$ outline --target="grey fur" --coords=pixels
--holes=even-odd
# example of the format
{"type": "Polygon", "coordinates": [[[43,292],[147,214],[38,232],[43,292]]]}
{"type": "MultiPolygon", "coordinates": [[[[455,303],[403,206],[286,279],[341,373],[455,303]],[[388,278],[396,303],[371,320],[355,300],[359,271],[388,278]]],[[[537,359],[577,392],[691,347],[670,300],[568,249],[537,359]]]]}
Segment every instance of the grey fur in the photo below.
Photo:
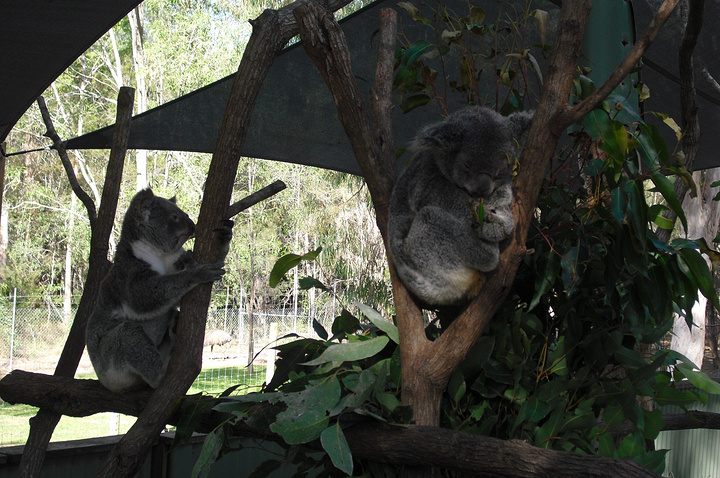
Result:
{"type": "Polygon", "coordinates": [[[514,220],[510,207],[512,200],[510,167],[518,151],[518,144],[523,142],[532,120],[532,112],[521,112],[505,117],[488,108],[470,107],[453,114],[444,121],[422,128],[413,143],[414,157],[395,183],[389,208],[389,249],[401,280],[410,291],[427,305],[439,306],[458,304],[475,290],[483,279],[483,273],[494,270],[499,262],[499,242],[511,235],[514,229],[514,220]],[[472,211],[482,197],[485,217],[481,227],[472,211]]]}
{"type": "MultiPolygon", "coordinates": [[[[102,283],[97,305],[88,322],[86,334],[88,354],[101,383],[109,389],[118,392],[139,388],[147,384],[156,389],[165,374],[175,341],[175,330],[179,303],[182,297],[198,284],[219,280],[224,273],[223,261],[212,264],[199,264],[194,261],[191,252],[184,249],[183,244],[195,233],[195,224],[175,203],[175,198],[167,199],[155,196],[149,188],[136,194],[132,200],[124,219],[113,265],[102,283]]],[[[232,235],[232,221],[223,221],[219,230],[225,254],[232,235]]]]}

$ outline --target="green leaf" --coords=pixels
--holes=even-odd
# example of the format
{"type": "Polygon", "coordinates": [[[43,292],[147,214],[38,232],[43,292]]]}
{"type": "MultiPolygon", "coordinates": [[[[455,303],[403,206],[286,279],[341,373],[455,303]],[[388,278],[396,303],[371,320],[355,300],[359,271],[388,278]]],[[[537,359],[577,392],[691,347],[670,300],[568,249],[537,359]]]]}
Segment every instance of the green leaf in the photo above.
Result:
{"type": "Polygon", "coordinates": [[[666,462],[666,456],[669,450],[655,450],[633,458],[633,461],[658,474],[662,474],[665,470],[666,462]]]}
{"type": "Polygon", "coordinates": [[[611,190],[611,204],[613,217],[615,218],[618,223],[623,223],[627,209],[628,203],[628,196],[626,192],[623,188],[618,188],[611,190]]]}
{"type": "Polygon", "coordinates": [[[401,404],[396,397],[392,394],[387,392],[377,393],[376,398],[379,403],[389,411],[391,412],[401,404]]]}
{"type": "Polygon", "coordinates": [[[324,379],[310,382],[306,388],[300,392],[284,394],[281,399],[287,406],[286,410],[279,413],[276,418],[275,422],[270,425],[272,431],[281,435],[288,444],[297,444],[306,443],[319,437],[323,430],[328,427],[329,419],[328,412],[336,406],[340,399],[341,387],[339,380],[334,376],[329,376],[324,379]]]}
{"type": "Polygon", "coordinates": [[[666,423],[662,417],[662,410],[658,409],[650,411],[644,410],[645,418],[645,424],[643,430],[643,435],[645,439],[651,440],[655,440],[666,423]]]}
{"type": "Polygon", "coordinates": [[[287,254],[278,259],[273,267],[269,277],[269,283],[270,287],[276,287],[288,271],[299,264],[302,260],[315,260],[323,248],[319,247],[318,248],[303,255],[293,254],[287,254]]]}
{"type": "Polygon", "coordinates": [[[315,332],[321,339],[326,340],[328,339],[329,335],[327,331],[321,323],[315,318],[313,318],[313,322],[312,323],[313,329],[315,332]]]}
{"type": "Polygon", "coordinates": [[[564,411],[562,408],[558,408],[552,413],[550,417],[543,425],[536,429],[535,445],[541,448],[549,449],[553,447],[552,440],[558,433],[562,427],[564,420],[564,411]]]}
{"type": "Polygon", "coordinates": [[[528,307],[528,310],[531,310],[537,306],[543,295],[550,291],[560,270],[560,261],[556,253],[550,252],[547,257],[547,259],[544,263],[544,267],[537,275],[535,286],[535,294],[528,307]]]}
{"type": "Polygon", "coordinates": [[[353,463],[352,454],[343,432],[337,423],[323,430],[320,436],[321,444],[323,448],[328,454],[331,459],[334,466],[349,475],[353,473],[353,463]]]}
{"type": "Polygon", "coordinates": [[[618,448],[618,453],[620,458],[631,458],[645,453],[644,444],[644,437],[639,433],[635,432],[625,437],[618,448]]]}
{"type": "Polygon", "coordinates": [[[718,303],[718,297],[714,285],[711,273],[705,260],[699,252],[690,248],[684,248],[680,250],[680,255],[691,273],[693,279],[702,293],[716,308],[720,310],[720,303],[718,303]]]}
{"type": "Polygon", "coordinates": [[[199,456],[192,470],[191,475],[192,478],[203,478],[208,476],[213,465],[217,459],[225,441],[225,430],[223,426],[220,426],[207,435],[199,456]]]}
{"type": "Polygon", "coordinates": [[[432,99],[430,96],[424,93],[418,93],[403,99],[400,104],[403,113],[407,113],[419,107],[424,106],[429,103],[432,99]]]}
{"type": "Polygon", "coordinates": [[[315,278],[309,277],[299,278],[298,285],[301,290],[309,290],[315,288],[325,291],[329,290],[325,284],[315,278]]]}
{"type": "Polygon", "coordinates": [[[377,380],[377,376],[368,370],[364,370],[359,374],[355,376],[354,384],[352,380],[343,380],[343,384],[353,393],[343,396],[337,408],[331,412],[332,417],[347,409],[355,409],[360,407],[370,398],[377,380]],[[338,410],[339,406],[343,408],[338,410]]]}
{"type": "Polygon", "coordinates": [[[325,350],[319,357],[311,361],[304,363],[303,365],[313,366],[333,362],[331,363],[361,360],[375,355],[382,351],[389,341],[388,336],[380,336],[368,340],[364,340],[356,342],[347,342],[332,345],[325,350]]]}
{"type": "Polygon", "coordinates": [[[341,336],[342,334],[349,335],[355,333],[359,328],[360,324],[357,318],[344,308],[340,315],[335,318],[331,327],[332,333],[336,336],[341,336]]]}
{"type": "Polygon", "coordinates": [[[465,394],[466,390],[466,383],[463,376],[462,372],[456,370],[452,375],[448,383],[447,391],[453,402],[457,404],[460,400],[465,394]]]}
{"type": "Polygon", "coordinates": [[[172,446],[188,443],[204,414],[215,405],[215,400],[202,396],[199,394],[184,399],[187,406],[183,407],[183,412],[177,425],[177,431],[172,446]]]}
{"type": "Polygon", "coordinates": [[[692,385],[699,389],[711,394],[720,395],[720,383],[717,382],[708,377],[704,372],[694,370],[692,366],[686,363],[680,362],[676,366],[685,376],[692,385]]]}
{"type": "Polygon", "coordinates": [[[652,189],[661,193],[671,210],[673,210],[681,221],[686,232],[688,227],[686,218],[680,202],[676,196],[673,183],[665,176],[659,172],[652,173],[650,178],[656,187],[652,189]]]}
{"type": "Polygon", "coordinates": [[[541,401],[534,397],[531,397],[524,405],[525,413],[528,421],[538,422],[544,418],[549,414],[552,409],[551,405],[545,401],[541,401]]]}
{"type": "Polygon", "coordinates": [[[399,335],[397,326],[384,318],[381,314],[371,307],[361,303],[357,303],[356,305],[365,316],[379,329],[387,334],[387,336],[397,344],[399,344],[399,335]]]}
{"type": "Polygon", "coordinates": [[[650,207],[648,211],[648,215],[649,219],[659,227],[668,230],[672,230],[674,226],[673,222],[663,216],[662,217],[662,212],[668,209],[665,205],[657,204],[650,207]]]}

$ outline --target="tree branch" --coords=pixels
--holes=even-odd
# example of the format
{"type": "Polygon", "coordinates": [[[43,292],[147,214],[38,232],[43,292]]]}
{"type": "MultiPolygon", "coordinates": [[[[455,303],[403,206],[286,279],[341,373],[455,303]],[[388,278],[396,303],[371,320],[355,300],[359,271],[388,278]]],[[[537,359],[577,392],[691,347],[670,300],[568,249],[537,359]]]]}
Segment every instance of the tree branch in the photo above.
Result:
{"type": "Polygon", "coordinates": [[[226,218],[229,219],[258,203],[263,201],[278,193],[286,188],[286,184],[282,180],[277,180],[271,184],[240,200],[233,204],[228,208],[228,212],[226,218]]]}
{"type": "MultiPolygon", "coordinates": [[[[699,147],[700,129],[697,100],[695,91],[694,62],[693,57],[695,48],[703,22],[705,0],[693,0],[688,2],[685,26],[683,37],[678,49],[678,63],[680,79],[681,123],[683,134],[681,142],[683,152],[685,156],[685,162],[684,166],[688,171],[692,172],[699,147]]],[[[689,189],[688,185],[678,177],[674,184],[674,192],[681,204],[689,189]]],[[[665,243],[669,242],[672,231],[672,229],[659,229],[657,233],[658,239],[665,243]]],[[[675,224],[678,215],[669,207],[663,212],[663,216],[675,224]]]]}
{"type": "Polygon", "coordinates": [[[44,135],[52,140],[54,149],[58,152],[62,163],[73,191],[83,204],[87,211],[91,229],[92,231],[97,215],[96,206],[88,194],[84,191],[77,178],[67,152],[64,141],[62,141],[55,129],[46,104],[44,97],[40,96],[37,101],[43,121],[47,130],[44,135]]]}
{"type": "MultiPolygon", "coordinates": [[[[553,127],[560,128],[559,132],[579,121],[602,102],[637,66],[642,57],[654,40],[660,30],[675,8],[680,0],[665,0],[641,38],[634,46],[627,56],[600,87],[587,98],[574,107],[560,110],[557,122],[553,127]]],[[[696,3],[694,0],[689,3],[696,3]]]]}
{"type": "Polygon", "coordinates": [[[490,274],[479,294],[462,314],[452,323],[450,327],[417,358],[418,373],[433,387],[437,396],[435,409],[428,410],[420,423],[437,425],[439,418],[439,399],[452,373],[480,337],[508,293],[521,260],[525,253],[525,242],[547,167],[561,133],[567,125],[560,125],[556,113],[567,107],[573,75],[581,52],[585,26],[590,10],[590,1],[584,0],[563,3],[545,84],[521,159],[519,172],[514,183],[515,199],[513,203],[516,227],[514,234],[501,256],[498,269],[490,274]]]}

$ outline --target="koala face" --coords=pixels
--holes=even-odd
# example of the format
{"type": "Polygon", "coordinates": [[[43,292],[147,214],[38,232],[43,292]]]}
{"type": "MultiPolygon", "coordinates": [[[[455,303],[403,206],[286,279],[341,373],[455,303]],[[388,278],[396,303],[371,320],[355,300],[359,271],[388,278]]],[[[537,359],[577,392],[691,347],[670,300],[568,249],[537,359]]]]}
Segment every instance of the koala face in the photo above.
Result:
{"type": "Polygon", "coordinates": [[[477,140],[476,136],[469,136],[460,150],[450,155],[446,175],[453,183],[464,190],[469,195],[474,198],[488,197],[501,184],[509,181],[508,155],[501,150],[494,150],[485,143],[477,140]]]}
{"type": "Polygon", "coordinates": [[[131,203],[125,218],[123,233],[128,235],[127,240],[132,241],[141,239],[156,247],[161,251],[170,252],[179,250],[182,246],[195,232],[195,224],[184,211],[176,205],[175,198],[167,199],[155,196],[150,189],[146,189],[136,194],[131,203]]]}
{"type": "Polygon", "coordinates": [[[150,210],[148,221],[151,224],[159,231],[164,231],[164,233],[157,234],[158,246],[165,250],[174,250],[180,248],[195,232],[195,223],[190,219],[188,215],[177,206],[175,202],[175,198],[168,199],[156,197],[150,210]]]}
{"type": "Polygon", "coordinates": [[[500,185],[510,180],[510,162],[517,152],[517,143],[522,140],[530,125],[532,115],[528,113],[518,113],[505,117],[488,108],[470,107],[455,113],[448,117],[444,122],[432,125],[422,130],[414,145],[415,150],[429,152],[443,176],[475,198],[487,197],[500,185]]]}

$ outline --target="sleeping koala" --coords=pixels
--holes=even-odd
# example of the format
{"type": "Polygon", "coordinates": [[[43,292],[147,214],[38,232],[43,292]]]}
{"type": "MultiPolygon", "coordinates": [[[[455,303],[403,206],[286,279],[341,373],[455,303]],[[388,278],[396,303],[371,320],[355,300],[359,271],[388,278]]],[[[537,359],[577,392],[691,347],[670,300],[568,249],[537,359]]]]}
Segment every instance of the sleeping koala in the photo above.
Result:
{"type": "Polygon", "coordinates": [[[514,220],[510,207],[512,200],[510,166],[518,152],[518,145],[523,142],[532,120],[532,113],[523,112],[504,117],[493,110],[482,107],[470,107],[453,114],[444,121],[421,129],[413,144],[414,157],[398,179],[393,190],[389,210],[389,249],[401,281],[416,297],[429,306],[456,305],[475,294],[484,281],[484,273],[496,269],[499,259],[499,242],[510,236],[514,229],[514,220]],[[478,218],[478,211],[482,211],[484,217],[478,218]]]}
{"type": "MultiPolygon", "coordinates": [[[[197,264],[190,253],[181,246],[195,233],[195,223],[175,203],[175,198],[167,199],[155,196],[149,188],[137,193],[132,200],[124,219],[113,265],[102,283],[96,307],[89,319],[86,332],[87,350],[94,368],[101,383],[110,390],[120,392],[148,385],[156,389],[166,371],[175,341],[175,326],[179,311],[177,307],[183,296],[198,284],[220,280],[224,273],[222,261],[212,264],[197,264]]],[[[232,233],[232,221],[224,221],[218,231],[223,244],[222,259],[227,254],[232,233]]]]}

